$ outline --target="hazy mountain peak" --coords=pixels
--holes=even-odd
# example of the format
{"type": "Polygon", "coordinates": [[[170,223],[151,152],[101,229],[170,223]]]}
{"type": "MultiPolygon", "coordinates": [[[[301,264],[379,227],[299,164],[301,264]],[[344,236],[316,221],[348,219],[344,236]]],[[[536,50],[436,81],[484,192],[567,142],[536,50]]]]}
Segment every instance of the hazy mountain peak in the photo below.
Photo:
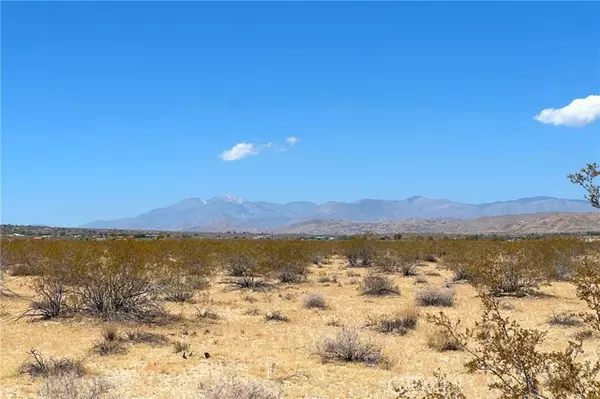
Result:
{"type": "Polygon", "coordinates": [[[241,198],[233,195],[221,195],[223,196],[214,197],[209,200],[211,202],[219,201],[224,202],[237,204],[241,204],[245,201],[241,198]]]}

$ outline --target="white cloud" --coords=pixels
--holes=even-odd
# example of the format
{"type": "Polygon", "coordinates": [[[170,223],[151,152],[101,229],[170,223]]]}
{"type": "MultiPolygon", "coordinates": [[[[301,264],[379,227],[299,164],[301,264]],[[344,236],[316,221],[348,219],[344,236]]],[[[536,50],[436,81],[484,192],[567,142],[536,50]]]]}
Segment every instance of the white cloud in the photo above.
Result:
{"type": "Polygon", "coordinates": [[[600,118],[600,95],[591,95],[585,98],[576,99],[566,106],[557,109],[551,108],[545,109],[535,116],[535,120],[545,124],[550,124],[558,126],[562,125],[569,127],[580,127],[591,123],[600,118]]]}
{"type": "MultiPolygon", "coordinates": [[[[288,149],[287,147],[283,147],[279,145],[274,144],[270,142],[263,144],[258,144],[242,142],[235,145],[230,149],[226,150],[219,154],[219,158],[224,161],[235,161],[250,156],[259,154],[263,149],[267,148],[271,148],[277,151],[284,151],[288,149]]],[[[287,137],[286,142],[290,147],[297,143],[298,139],[295,137],[287,137]]]]}
{"type": "Polygon", "coordinates": [[[248,156],[255,155],[259,152],[258,151],[253,143],[238,143],[228,150],[222,152],[218,157],[224,161],[232,161],[239,160],[248,156]]]}

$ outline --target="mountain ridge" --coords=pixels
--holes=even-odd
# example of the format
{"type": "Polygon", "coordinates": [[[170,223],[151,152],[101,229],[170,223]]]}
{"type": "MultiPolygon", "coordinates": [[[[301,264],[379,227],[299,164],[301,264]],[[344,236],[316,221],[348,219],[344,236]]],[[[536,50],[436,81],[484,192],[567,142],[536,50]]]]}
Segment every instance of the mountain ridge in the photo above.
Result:
{"type": "Polygon", "coordinates": [[[263,201],[246,201],[231,194],[207,199],[193,197],[185,199],[169,206],[154,209],[136,216],[110,220],[95,220],[80,227],[89,228],[140,229],[144,230],[203,231],[258,231],[277,230],[285,227],[312,220],[337,220],[351,222],[381,222],[397,220],[416,219],[472,220],[482,217],[493,216],[546,213],[581,213],[597,211],[584,200],[577,200],[540,196],[478,204],[463,203],[446,199],[433,199],[420,196],[415,196],[400,200],[386,200],[365,198],[352,202],[329,201],[319,204],[307,201],[294,201],[282,204],[263,201]]]}

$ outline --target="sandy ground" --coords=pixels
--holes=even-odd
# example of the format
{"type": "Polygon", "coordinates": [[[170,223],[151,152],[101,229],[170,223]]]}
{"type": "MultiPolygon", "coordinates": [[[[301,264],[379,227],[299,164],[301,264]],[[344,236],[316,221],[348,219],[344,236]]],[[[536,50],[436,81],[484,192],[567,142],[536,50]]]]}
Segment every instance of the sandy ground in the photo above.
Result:
{"type": "MultiPolygon", "coordinates": [[[[210,307],[218,313],[219,319],[213,321],[196,318],[196,307],[207,306],[204,299],[195,304],[168,304],[170,313],[182,315],[183,321],[166,326],[144,327],[148,331],[166,334],[169,339],[189,342],[194,356],[185,360],[181,354],[174,354],[171,346],[157,347],[138,345],[130,347],[128,353],[103,357],[89,353],[93,343],[99,339],[105,323],[87,319],[72,319],[36,322],[15,319],[27,306],[27,300],[2,297],[0,343],[0,394],[2,398],[35,398],[42,381],[17,374],[17,368],[27,357],[27,351],[33,347],[48,356],[66,356],[84,358],[86,367],[91,375],[103,376],[115,385],[120,398],[179,398],[198,397],[199,387],[226,377],[237,377],[248,380],[259,380],[274,387],[290,398],[393,398],[391,385],[417,377],[430,378],[438,368],[445,372],[451,381],[460,384],[468,398],[494,398],[494,394],[483,388],[486,382],[484,374],[466,374],[463,364],[471,358],[464,352],[437,352],[427,346],[427,337],[432,328],[422,317],[417,328],[404,336],[387,335],[364,329],[362,333],[378,341],[395,364],[388,370],[359,364],[323,364],[315,353],[317,343],[325,336],[333,336],[342,324],[363,326],[368,315],[389,312],[401,307],[414,305],[415,292],[425,286],[442,287],[451,274],[432,263],[419,267],[419,274],[439,272],[439,276],[426,275],[427,284],[415,284],[415,277],[392,276],[402,291],[400,296],[374,298],[360,295],[358,283],[362,277],[349,277],[343,260],[338,259],[322,267],[312,266],[308,281],[298,285],[281,285],[271,292],[232,291],[216,280],[210,291],[210,307]],[[304,309],[301,297],[310,292],[325,293],[330,307],[324,310],[304,309]],[[278,309],[291,320],[287,323],[265,321],[264,313],[278,309]],[[337,276],[339,283],[318,283],[317,278],[324,275],[337,276]],[[204,352],[210,353],[210,358],[203,357],[204,352]]],[[[506,298],[515,308],[505,312],[524,326],[548,331],[545,349],[562,349],[577,328],[549,327],[545,320],[555,312],[585,310],[585,304],[576,298],[574,287],[568,283],[556,283],[542,290],[549,295],[541,298],[506,298]]],[[[456,284],[456,306],[442,309],[453,319],[460,317],[466,325],[472,325],[480,316],[481,305],[473,288],[466,284],[456,284]]],[[[28,278],[6,276],[5,287],[22,295],[31,295],[28,278]]],[[[597,360],[599,339],[594,338],[585,342],[583,359],[597,360]]],[[[439,312],[440,308],[421,308],[421,313],[439,312]]],[[[362,276],[368,274],[366,269],[351,269],[362,276]]],[[[133,326],[120,325],[122,331],[133,326]]]]}

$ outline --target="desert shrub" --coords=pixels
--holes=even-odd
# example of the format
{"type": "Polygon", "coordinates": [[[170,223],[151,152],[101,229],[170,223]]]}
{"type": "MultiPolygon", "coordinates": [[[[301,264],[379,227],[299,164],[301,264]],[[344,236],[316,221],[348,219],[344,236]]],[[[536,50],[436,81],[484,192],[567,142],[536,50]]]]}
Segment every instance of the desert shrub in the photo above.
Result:
{"type": "Polygon", "coordinates": [[[267,282],[264,278],[252,275],[249,275],[230,280],[229,283],[234,289],[248,289],[254,291],[266,291],[272,289],[272,285],[267,282]]]}
{"type": "Polygon", "coordinates": [[[81,378],[70,374],[46,378],[38,395],[39,399],[101,399],[111,397],[109,395],[114,388],[107,380],[100,378],[81,378]]]}
{"type": "Polygon", "coordinates": [[[419,275],[415,277],[414,283],[417,284],[427,284],[428,282],[427,278],[425,276],[419,275]]]}
{"type": "Polygon", "coordinates": [[[399,295],[400,291],[397,285],[394,284],[393,280],[385,276],[375,275],[369,275],[364,278],[360,288],[363,295],[379,296],[392,295],[399,295]]]}
{"type": "Polygon", "coordinates": [[[178,353],[185,352],[189,351],[190,347],[191,346],[189,342],[185,342],[180,340],[177,340],[172,342],[173,353],[178,353]]]}
{"type": "Polygon", "coordinates": [[[355,238],[345,243],[344,252],[350,267],[367,267],[372,266],[377,252],[376,242],[372,238],[365,236],[359,238],[355,238]]]}
{"type": "Polygon", "coordinates": [[[454,292],[452,289],[444,288],[427,288],[420,291],[416,294],[416,298],[417,302],[420,306],[431,306],[446,307],[450,307],[454,305],[454,292]]]}
{"type": "Polygon", "coordinates": [[[468,372],[485,371],[493,376],[492,382],[487,386],[491,389],[499,391],[501,398],[562,398],[600,398],[600,383],[598,379],[600,371],[600,362],[578,362],[577,358],[582,352],[581,343],[570,342],[565,351],[543,352],[539,350],[544,341],[546,334],[537,330],[525,329],[502,315],[498,301],[487,292],[479,291],[485,308],[481,321],[476,323],[474,328],[463,331],[459,329],[460,321],[453,323],[442,313],[438,316],[429,316],[428,320],[458,342],[460,347],[469,353],[472,359],[466,365],[468,372]],[[470,346],[469,340],[475,340],[476,345],[470,346]]]}
{"type": "Polygon", "coordinates": [[[405,276],[411,276],[416,274],[416,270],[419,264],[418,253],[414,250],[410,251],[406,247],[403,252],[399,251],[394,251],[392,252],[388,251],[379,253],[375,261],[376,266],[380,271],[388,273],[399,273],[405,276]]]}
{"type": "Polygon", "coordinates": [[[45,275],[36,278],[33,283],[33,287],[36,297],[30,301],[28,308],[23,314],[24,317],[35,318],[46,320],[58,317],[66,313],[69,309],[67,302],[67,280],[61,276],[49,276],[45,275]]]}
{"type": "Polygon", "coordinates": [[[348,277],[361,277],[361,273],[357,271],[352,270],[348,270],[346,273],[348,277]]]}
{"type": "Polygon", "coordinates": [[[327,301],[325,295],[321,293],[309,293],[303,297],[303,306],[306,308],[320,308],[322,309],[327,308],[327,301]]]}
{"type": "Polygon", "coordinates": [[[316,265],[324,264],[326,262],[326,258],[324,254],[320,253],[314,253],[311,258],[311,262],[316,265]]]}
{"type": "Polygon", "coordinates": [[[231,379],[225,379],[219,382],[207,389],[201,391],[201,397],[205,399],[279,399],[283,397],[281,393],[263,384],[256,382],[246,382],[233,378],[231,379]]]}
{"type": "Polygon", "coordinates": [[[600,331],[600,264],[596,258],[587,257],[582,260],[582,264],[574,277],[573,282],[576,287],[577,297],[586,303],[591,312],[586,312],[579,315],[585,324],[597,331],[600,331]]]}
{"type": "Polygon", "coordinates": [[[118,330],[113,326],[108,326],[103,329],[102,334],[102,339],[94,343],[92,350],[95,353],[101,356],[106,356],[114,354],[121,354],[126,353],[126,349],[122,341],[119,336],[118,330]]]}
{"type": "Polygon", "coordinates": [[[427,338],[427,346],[440,352],[447,351],[458,351],[462,350],[462,346],[460,341],[456,339],[453,335],[442,329],[435,329],[428,333],[427,338]]]}
{"type": "Polygon", "coordinates": [[[410,398],[419,399],[466,399],[466,397],[459,386],[447,380],[446,374],[442,374],[439,370],[433,374],[435,375],[433,381],[427,381],[420,379],[413,381],[409,384],[404,384],[400,386],[391,386],[396,395],[396,399],[406,399],[410,398]]]}
{"type": "Polygon", "coordinates": [[[581,319],[575,315],[571,313],[564,312],[562,313],[554,314],[548,318],[548,324],[554,326],[573,327],[580,326],[582,323],[581,319]]]}
{"type": "Polygon", "coordinates": [[[282,313],[281,311],[276,310],[274,311],[270,311],[265,314],[265,319],[268,321],[280,321],[285,322],[289,321],[289,318],[282,313]]]}
{"type": "Polygon", "coordinates": [[[338,283],[337,276],[333,275],[335,276],[322,276],[318,277],[317,281],[320,283],[338,283]]]}
{"type": "Polygon", "coordinates": [[[296,284],[303,282],[306,278],[308,271],[307,265],[298,262],[284,265],[276,271],[276,277],[281,283],[296,284]]]}
{"type": "Polygon", "coordinates": [[[31,349],[27,360],[21,364],[18,370],[20,374],[26,374],[33,378],[40,377],[45,378],[66,375],[72,375],[80,377],[86,374],[86,372],[82,361],[69,358],[61,358],[45,357],[35,349],[31,349]]]}
{"type": "Polygon", "coordinates": [[[575,340],[580,341],[584,341],[593,338],[594,334],[593,330],[586,329],[584,330],[580,330],[574,333],[572,336],[575,340]]]}
{"type": "Polygon", "coordinates": [[[225,269],[227,273],[231,276],[236,277],[240,277],[252,274],[252,271],[257,267],[257,261],[253,258],[247,254],[235,254],[228,257],[225,262],[225,269]]]}
{"type": "Polygon", "coordinates": [[[535,294],[540,286],[548,283],[551,277],[552,272],[547,266],[548,256],[538,242],[526,245],[516,242],[507,243],[497,244],[497,248],[489,249],[483,253],[476,266],[477,271],[473,280],[477,286],[484,287],[494,296],[508,295],[521,296],[535,294]]]}
{"type": "Polygon", "coordinates": [[[474,277],[474,273],[473,272],[468,266],[464,265],[459,265],[453,270],[454,274],[452,278],[454,282],[465,281],[472,281],[474,277]]]}
{"type": "Polygon", "coordinates": [[[132,330],[128,330],[123,333],[127,341],[136,344],[147,344],[153,346],[160,346],[164,345],[169,341],[165,335],[141,330],[139,329],[134,329],[132,330]]]}
{"type": "Polygon", "coordinates": [[[194,296],[197,291],[205,289],[208,287],[208,282],[201,276],[188,274],[181,272],[161,280],[159,284],[159,289],[163,294],[165,300],[173,302],[192,302],[194,296]]]}
{"type": "Polygon", "coordinates": [[[380,346],[368,338],[361,337],[357,328],[353,327],[342,327],[334,337],[325,337],[318,346],[318,352],[323,362],[328,362],[337,361],[342,362],[363,363],[371,365],[375,365],[387,362],[383,354],[380,346]]]}
{"type": "Polygon", "coordinates": [[[433,263],[437,263],[439,260],[437,256],[433,254],[426,254],[424,258],[425,261],[433,263]]]}
{"type": "Polygon", "coordinates": [[[385,314],[373,316],[370,316],[367,321],[367,326],[383,333],[391,333],[401,335],[405,335],[408,331],[417,327],[419,312],[413,308],[405,308],[397,311],[391,314],[385,314]]]}
{"type": "Polygon", "coordinates": [[[88,259],[83,259],[73,271],[76,294],[81,302],[83,308],[89,315],[109,320],[125,320],[150,321],[156,317],[164,315],[164,310],[156,301],[157,290],[153,280],[150,267],[154,259],[153,248],[146,243],[126,240],[112,242],[108,248],[96,248],[83,254],[88,259]]]}

